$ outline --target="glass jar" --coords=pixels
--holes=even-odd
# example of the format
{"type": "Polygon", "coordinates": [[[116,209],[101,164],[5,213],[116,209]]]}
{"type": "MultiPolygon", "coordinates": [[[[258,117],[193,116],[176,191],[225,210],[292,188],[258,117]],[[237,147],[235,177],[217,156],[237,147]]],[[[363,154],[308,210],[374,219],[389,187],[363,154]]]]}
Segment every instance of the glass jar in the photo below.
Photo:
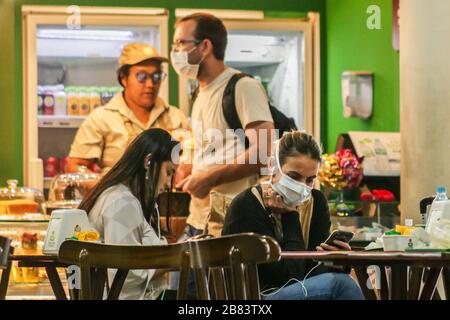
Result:
{"type": "Polygon", "coordinates": [[[52,179],[49,192],[49,198],[46,204],[47,214],[51,214],[52,211],[56,209],[64,209],[77,208],[78,206],[89,191],[100,179],[100,174],[96,173],[88,172],[86,168],[81,168],[81,171],[77,173],[70,173],[58,175],[52,179]]]}
{"type": "Polygon", "coordinates": [[[7,188],[0,188],[0,215],[18,216],[28,214],[41,214],[45,213],[45,199],[41,190],[35,188],[23,187],[18,187],[18,180],[12,179],[7,180],[7,188]]]}

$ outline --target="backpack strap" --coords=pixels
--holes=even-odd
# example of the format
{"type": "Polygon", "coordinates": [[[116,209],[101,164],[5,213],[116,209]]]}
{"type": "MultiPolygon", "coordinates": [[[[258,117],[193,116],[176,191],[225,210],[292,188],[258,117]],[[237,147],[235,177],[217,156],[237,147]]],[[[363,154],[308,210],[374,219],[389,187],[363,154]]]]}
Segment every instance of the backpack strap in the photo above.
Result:
{"type": "MultiPolygon", "coordinates": [[[[235,130],[240,129],[244,129],[240,120],[236,109],[235,98],[235,90],[236,84],[241,78],[248,77],[254,77],[248,74],[242,73],[237,73],[232,76],[228,82],[226,86],[223,94],[222,103],[222,108],[225,119],[229,128],[235,130]]],[[[242,136],[245,149],[249,149],[248,148],[250,144],[248,139],[246,136],[242,136]]]]}
{"type": "Polygon", "coordinates": [[[224,116],[227,123],[230,128],[234,130],[243,129],[243,127],[238,115],[236,108],[235,99],[235,90],[236,84],[241,78],[248,77],[252,77],[251,75],[243,73],[237,73],[232,76],[228,82],[225,88],[222,100],[222,107],[224,116]]]}
{"type": "Polygon", "coordinates": [[[196,100],[199,93],[200,87],[199,89],[199,85],[197,85],[194,90],[194,91],[191,92],[190,99],[191,103],[193,104],[196,100]]]}

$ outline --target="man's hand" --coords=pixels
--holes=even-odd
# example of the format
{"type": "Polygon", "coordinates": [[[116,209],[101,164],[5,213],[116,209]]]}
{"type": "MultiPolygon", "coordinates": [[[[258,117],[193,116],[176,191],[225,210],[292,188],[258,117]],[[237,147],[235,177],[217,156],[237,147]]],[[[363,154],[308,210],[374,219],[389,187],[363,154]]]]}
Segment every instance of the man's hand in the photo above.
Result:
{"type": "Polygon", "coordinates": [[[79,172],[80,168],[78,167],[83,166],[85,166],[88,170],[86,171],[91,172],[93,171],[89,170],[94,167],[96,164],[96,159],[89,159],[75,158],[69,157],[67,165],[63,169],[65,173],[75,173],[79,172]]]}
{"type": "Polygon", "coordinates": [[[182,180],[183,180],[191,174],[192,170],[192,164],[185,164],[181,163],[178,167],[176,171],[175,176],[173,182],[176,187],[182,180]]]}
{"type": "Polygon", "coordinates": [[[316,248],[317,251],[351,251],[351,248],[349,244],[345,242],[339,240],[335,240],[332,242],[336,245],[335,246],[327,245],[329,244],[321,243],[319,247],[318,245],[316,248]]]}
{"type": "Polygon", "coordinates": [[[214,179],[207,173],[197,173],[199,174],[190,175],[179,182],[176,186],[176,188],[181,188],[183,191],[188,192],[192,195],[198,198],[204,198],[209,195],[210,191],[214,186],[214,179]]]}

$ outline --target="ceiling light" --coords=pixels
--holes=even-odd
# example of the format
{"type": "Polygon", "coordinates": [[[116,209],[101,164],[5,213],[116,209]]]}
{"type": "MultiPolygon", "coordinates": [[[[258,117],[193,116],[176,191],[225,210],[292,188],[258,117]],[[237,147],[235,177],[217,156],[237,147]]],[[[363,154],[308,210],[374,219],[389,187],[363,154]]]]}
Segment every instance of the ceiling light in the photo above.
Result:
{"type": "Polygon", "coordinates": [[[135,37],[135,33],[131,31],[115,30],[82,30],[60,29],[40,29],[37,33],[37,38],[63,39],[95,40],[119,40],[126,41],[131,40],[135,37]]]}

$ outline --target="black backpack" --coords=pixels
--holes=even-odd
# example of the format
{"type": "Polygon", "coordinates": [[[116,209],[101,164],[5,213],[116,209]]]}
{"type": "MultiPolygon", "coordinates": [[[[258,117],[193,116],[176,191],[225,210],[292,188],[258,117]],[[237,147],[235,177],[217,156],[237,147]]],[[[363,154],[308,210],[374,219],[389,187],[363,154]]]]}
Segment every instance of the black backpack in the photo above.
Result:
{"type": "MultiPolygon", "coordinates": [[[[236,84],[241,78],[248,77],[254,78],[252,75],[244,73],[237,73],[231,77],[224,91],[222,102],[222,108],[225,119],[230,129],[236,130],[239,129],[243,129],[242,125],[237,112],[235,102],[235,88],[236,84]]],[[[274,127],[279,130],[279,137],[281,137],[284,132],[288,132],[297,129],[294,119],[288,117],[271,104],[269,100],[269,106],[272,117],[274,121],[274,127]]],[[[193,103],[198,95],[199,88],[197,87],[192,94],[191,99],[193,103]]],[[[249,144],[247,137],[245,137],[245,148],[248,148],[249,144]]]]}
{"type": "MultiPolygon", "coordinates": [[[[236,84],[241,78],[248,77],[252,77],[251,75],[243,73],[237,73],[232,76],[227,85],[224,91],[222,103],[223,114],[228,125],[231,129],[235,130],[239,129],[243,129],[242,125],[237,112],[235,102],[235,90],[236,84]]],[[[284,132],[288,132],[293,130],[297,130],[294,119],[288,117],[275,107],[269,102],[269,106],[270,110],[274,123],[274,127],[279,130],[279,136],[281,137],[284,132]]],[[[246,137],[245,139],[245,143],[246,149],[248,146],[248,142],[246,137]]]]}

